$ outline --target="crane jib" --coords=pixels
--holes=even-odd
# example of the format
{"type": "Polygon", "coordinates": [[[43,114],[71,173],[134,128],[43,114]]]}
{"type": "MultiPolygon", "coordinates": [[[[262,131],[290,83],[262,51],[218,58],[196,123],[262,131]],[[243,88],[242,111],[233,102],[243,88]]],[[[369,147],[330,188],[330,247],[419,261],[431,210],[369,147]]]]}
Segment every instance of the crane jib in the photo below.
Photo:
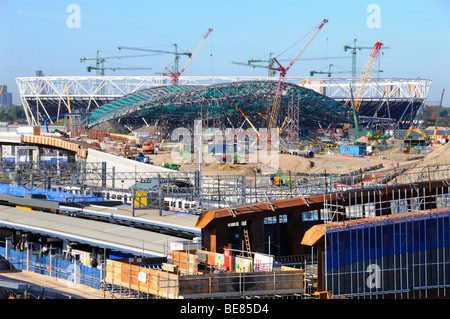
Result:
{"type": "Polygon", "coordinates": [[[274,99],[272,107],[270,111],[270,116],[268,126],[268,140],[271,140],[270,134],[270,130],[275,127],[277,122],[280,108],[281,97],[283,89],[283,84],[284,78],[287,72],[290,68],[306,49],[320,31],[324,25],[329,21],[325,18],[319,26],[314,32],[298,52],[287,67],[285,69],[274,56],[273,60],[279,65],[279,69],[271,68],[280,72],[280,77],[274,99]]]}

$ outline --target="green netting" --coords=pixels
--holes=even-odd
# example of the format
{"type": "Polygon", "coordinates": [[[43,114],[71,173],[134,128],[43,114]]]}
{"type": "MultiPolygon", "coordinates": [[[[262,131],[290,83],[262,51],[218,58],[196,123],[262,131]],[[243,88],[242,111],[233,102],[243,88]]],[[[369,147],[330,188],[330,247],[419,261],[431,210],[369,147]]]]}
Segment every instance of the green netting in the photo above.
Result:
{"type": "MultiPolygon", "coordinates": [[[[171,86],[157,87],[140,91],[108,104],[101,107],[91,113],[91,124],[114,118],[151,116],[157,118],[176,118],[197,116],[199,112],[207,110],[211,117],[218,117],[238,113],[234,106],[236,104],[248,115],[264,112],[273,101],[274,93],[277,85],[277,81],[248,81],[244,82],[223,83],[205,86],[204,85],[171,86]]],[[[293,100],[299,102],[301,116],[307,120],[315,120],[323,118],[345,118],[350,109],[340,103],[318,93],[291,83],[285,83],[284,92],[282,99],[282,104],[284,108],[293,100]]]]}

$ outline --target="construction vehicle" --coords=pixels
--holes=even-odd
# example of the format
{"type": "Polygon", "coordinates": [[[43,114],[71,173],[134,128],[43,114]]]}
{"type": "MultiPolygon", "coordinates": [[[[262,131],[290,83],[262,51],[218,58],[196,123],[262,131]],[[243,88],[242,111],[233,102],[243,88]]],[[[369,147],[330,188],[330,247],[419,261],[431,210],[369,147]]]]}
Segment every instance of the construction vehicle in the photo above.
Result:
{"type": "Polygon", "coordinates": [[[273,185],[284,186],[291,186],[295,184],[295,180],[290,177],[289,174],[287,177],[284,173],[280,172],[276,172],[278,173],[270,174],[270,178],[273,185]]]}
{"type": "Polygon", "coordinates": [[[151,141],[147,141],[142,144],[142,150],[145,154],[147,152],[153,154],[154,154],[155,150],[154,144],[153,140],[149,140],[151,141]]]}
{"type": "Polygon", "coordinates": [[[129,149],[125,147],[124,150],[124,157],[130,159],[131,159],[135,157],[134,154],[135,153],[132,153],[129,149]]]}
{"type": "Polygon", "coordinates": [[[140,152],[135,156],[133,152],[126,148],[124,148],[124,157],[128,159],[134,160],[140,162],[151,164],[150,158],[149,156],[145,156],[144,154],[140,152]]]}
{"type": "Polygon", "coordinates": [[[178,164],[168,163],[164,163],[163,162],[162,167],[170,169],[177,170],[182,166],[178,164]]]}
{"type": "Polygon", "coordinates": [[[411,146],[425,146],[431,144],[431,138],[425,134],[422,130],[415,128],[412,125],[408,130],[404,138],[403,142],[408,145],[411,146]],[[416,132],[420,134],[423,138],[421,139],[416,139],[411,136],[410,137],[411,132],[416,132]]]}
{"type": "Polygon", "coordinates": [[[423,139],[428,142],[430,141],[430,137],[426,135],[426,133],[419,129],[415,128],[412,125],[408,130],[404,138],[404,140],[406,140],[410,138],[410,135],[412,131],[419,133],[421,136],[422,134],[423,139]]]}
{"type": "Polygon", "coordinates": [[[276,57],[272,58],[278,66],[278,68],[269,68],[280,72],[280,76],[277,87],[272,108],[271,107],[267,133],[269,142],[271,139],[271,129],[276,127],[279,113],[281,100],[281,96],[283,91],[284,84],[284,79],[287,72],[292,66],[298,58],[305,50],[316,36],[323,27],[328,20],[324,19],[320,25],[319,25],[311,36],[298,52],[287,67],[285,68],[280,64],[276,57]]]}
{"type": "Polygon", "coordinates": [[[136,157],[133,159],[139,162],[147,163],[148,164],[152,164],[149,156],[145,156],[144,154],[140,153],[138,153],[136,157]]]}
{"type": "Polygon", "coordinates": [[[158,148],[160,150],[164,150],[163,147],[163,143],[164,145],[165,140],[163,139],[160,144],[158,148]]]}

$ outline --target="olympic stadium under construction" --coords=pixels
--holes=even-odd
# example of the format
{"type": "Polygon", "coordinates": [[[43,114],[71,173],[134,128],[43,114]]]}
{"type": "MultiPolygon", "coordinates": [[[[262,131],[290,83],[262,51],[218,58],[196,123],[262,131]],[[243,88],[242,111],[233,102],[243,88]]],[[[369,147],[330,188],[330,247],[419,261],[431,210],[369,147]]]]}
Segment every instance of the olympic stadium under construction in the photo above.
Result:
{"type": "MultiPolygon", "coordinates": [[[[292,167],[274,174],[263,169],[227,175],[207,174],[186,165],[184,172],[142,163],[149,171],[137,171],[137,160],[124,159],[128,151],[125,137],[114,146],[120,151],[113,155],[114,135],[104,131],[95,138],[85,132],[98,133],[95,126],[113,120],[135,128],[147,123],[163,131],[169,124],[190,126],[193,121],[201,119],[207,128],[236,126],[247,121],[265,129],[278,82],[269,78],[181,77],[176,86],[158,77],[42,77],[17,79],[30,126],[40,125],[69,114],[84,114],[89,126],[82,132],[71,126],[63,136],[49,132],[40,134],[39,140],[24,136],[17,138],[16,144],[37,149],[35,162],[10,164],[0,179],[19,187],[4,187],[3,201],[4,205],[44,210],[43,215],[58,212],[76,221],[55,220],[55,227],[62,223],[74,225],[83,219],[99,222],[80,239],[48,229],[37,221],[45,240],[56,235],[54,242],[74,242],[82,256],[97,256],[106,271],[91,275],[82,267],[82,277],[91,288],[120,297],[143,298],[357,298],[408,298],[445,297],[448,293],[448,249],[449,161],[416,162],[409,157],[394,166],[381,161],[383,151],[405,146],[405,129],[419,118],[431,81],[418,79],[371,79],[358,112],[359,123],[368,127],[374,122],[397,131],[400,136],[392,146],[373,141],[362,148],[355,140],[341,138],[331,147],[317,143],[314,157],[328,156],[325,171],[312,172],[315,157],[306,159],[308,165],[303,172],[294,172],[292,167]],[[109,232],[93,239],[91,232],[98,233],[107,222],[120,223],[120,231],[156,236],[140,242],[135,237],[126,249],[109,239],[109,232]],[[72,153],[71,161],[77,158],[80,163],[44,163],[41,152],[53,145],[72,153]],[[351,163],[351,173],[330,173],[333,164],[346,155],[351,163]],[[181,222],[184,215],[192,217],[181,226],[167,220],[164,214],[171,212],[181,222]],[[180,249],[157,243],[185,240],[180,249]],[[98,150],[88,143],[81,144],[82,134],[98,143],[98,150]],[[50,142],[50,135],[53,141],[70,140],[75,148],[50,142]],[[365,153],[349,154],[341,151],[354,146],[365,153]],[[135,210],[140,215],[148,211],[156,216],[143,218],[135,216],[135,210]],[[427,237],[437,227],[439,240],[427,237]],[[120,251],[126,259],[115,258],[116,249],[120,251]],[[135,262],[139,253],[142,244],[141,261],[135,262]],[[201,243],[193,241],[201,234],[201,243]]],[[[286,78],[280,100],[280,110],[276,125],[297,135],[300,130],[353,122],[352,87],[357,90],[359,84],[352,79],[322,78],[286,78]]],[[[34,263],[31,251],[26,260],[7,243],[0,250],[16,268],[36,269],[49,277],[56,274],[41,267],[52,264],[43,257],[34,263]]],[[[426,146],[417,146],[415,155],[428,154],[448,158],[448,133],[434,131],[426,146]]],[[[4,223],[3,230],[16,239],[37,226],[17,222],[4,223]]],[[[160,151],[151,157],[155,162],[171,149],[183,150],[177,141],[154,140],[160,151]]],[[[20,218],[20,213],[6,207],[4,215],[20,218]]],[[[292,155],[298,163],[302,157],[284,153],[280,146],[279,156],[292,155]]],[[[185,156],[195,160],[199,150],[185,156]]],[[[3,144],[11,144],[10,137],[4,137],[3,144]]],[[[65,253],[60,249],[60,254],[50,256],[57,259],[65,253]]]]}
{"type": "MultiPolygon", "coordinates": [[[[242,121],[242,116],[234,105],[238,106],[257,127],[263,127],[275,94],[277,83],[272,77],[180,77],[177,86],[173,87],[165,77],[159,76],[125,77],[111,76],[83,77],[33,77],[16,79],[29,125],[39,125],[73,111],[85,112],[93,124],[117,118],[135,128],[162,119],[177,122],[202,118],[216,121],[215,126],[219,120],[229,126],[230,119],[236,126],[233,116],[242,121]]],[[[281,106],[277,122],[280,127],[285,119],[288,130],[296,132],[304,127],[313,127],[328,126],[331,122],[352,123],[351,100],[351,87],[357,88],[363,84],[352,78],[316,78],[286,77],[281,106]]],[[[374,79],[365,84],[365,94],[358,112],[360,124],[385,123],[387,128],[394,129],[408,128],[417,117],[426,99],[432,81],[421,79],[374,79]]]]}
{"type": "MultiPolygon", "coordinates": [[[[361,78],[316,78],[284,77],[287,70],[280,65],[282,75],[278,81],[268,77],[177,77],[175,83],[162,76],[146,77],[50,77],[16,78],[29,126],[47,125],[62,117],[77,118],[82,121],[70,121],[60,139],[73,139],[76,150],[86,155],[83,169],[72,170],[73,163],[55,166],[58,173],[49,175],[39,160],[27,170],[18,170],[7,178],[16,178],[18,186],[27,185],[48,198],[41,189],[64,188],[58,199],[70,214],[91,218],[111,218],[115,215],[91,210],[103,202],[120,206],[130,205],[132,217],[125,222],[149,230],[151,234],[158,232],[193,240],[195,226],[201,230],[201,247],[182,249],[157,247],[145,257],[163,256],[163,263],[154,270],[112,260],[117,243],[110,243],[103,256],[96,241],[83,239],[92,253],[101,259],[106,271],[101,280],[95,279],[89,284],[112,294],[123,287],[136,296],[172,298],[289,297],[316,298],[370,298],[375,295],[391,298],[422,298],[422,292],[439,295],[447,293],[448,279],[431,276],[431,282],[418,280],[396,265],[412,254],[412,259],[405,262],[420,275],[431,270],[417,264],[423,251],[427,254],[430,250],[395,246],[398,235],[395,228],[382,224],[387,215],[402,228],[402,214],[411,213],[411,218],[427,218],[441,208],[448,219],[448,165],[433,168],[432,173],[440,176],[432,183],[428,166],[428,181],[422,181],[424,167],[411,189],[413,175],[407,172],[412,166],[407,159],[390,170],[373,155],[398,146],[402,149],[413,125],[419,120],[432,81],[421,79],[373,79],[367,74],[361,78]],[[304,171],[295,173],[289,163],[287,171],[272,163],[252,167],[250,176],[245,172],[236,175],[204,174],[201,160],[197,171],[192,169],[193,160],[217,156],[217,161],[238,164],[236,154],[228,161],[228,154],[216,144],[213,152],[208,139],[205,152],[203,136],[193,149],[166,134],[177,127],[193,128],[198,120],[208,129],[243,128],[244,123],[255,129],[278,129],[283,145],[271,144],[271,153],[296,157],[292,163],[299,163],[299,156],[310,157],[331,154],[323,173],[310,175],[314,163],[308,159],[304,171]],[[112,134],[97,127],[112,121],[136,129],[146,125],[154,128],[149,135],[153,153],[164,151],[163,143],[188,161],[182,171],[176,172],[181,165],[158,167],[148,159],[147,173],[138,172],[135,163],[146,156],[132,156],[132,160],[119,158],[131,153],[130,140],[122,136],[117,144],[112,134]],[[156,226],[134,220],[135,209],[159,211],[159,218],[166,211],[199,216],[194,227],[156,226]],[[350,174],[326,172],[338,158],[335,152],[358,161],[370,152],[365,168],[373,174],[363,174],[362,163],[352,161],[350,174]],[[367,136],[367,146],[360,146],[360,130],[394,132],[398,140],[395,145],[385,146],[394,134],[383,137],[384,142],[369,145],[372,135],[367,136]],[[359,231],[361,222],[367,232],[386,232],[386,244],[379,254],[368,254],[378,241],[359,231]],[[389,279],[371,284],[365,269],[371,267],[389,279]],[[90,132],[98,132],[96,149],[90,144],[77,144],[85,137],[92,139],[90,132]],[[367,242],[357,257],[352,256],[361,239],[367,242]],[[341,237],[350,238],[350,248],[343,246],[341,237]],[[115,172],[121,161],[128,161],[122,165],[127,172],[115,172]],[[342,128],[339,141],[333,132],[336,127],[342,128]],[[52,184],[52,175],[58,177],[58,184],[66,183],[71,186],[52,184]],[[354,125],[355,138],[349,136],[348,128],[354,125]],[[303,130],[310,130],[315,141],[303,134],[303,130]],[[401,281],[389,278],[391,273],[400,275],[401,281]],[[347,230],[347,223],[355,223],[355,230],[347,230]],[[67,196],[75,191],[80,198],[67,196]],[[85,170],[92,165],[94,175],[85,170]],[[62,172],[71,172],[64,180],[62,172]],[[386,263],[384,258],[392,258],[392,262],[386,263]],[[22,171],[34,172],[23,176],[22,171]],[[329,136],[330,142],[320,139],[329,136]],[[392,242],[396,248],[389,250],[392,242]]],[[[434,150],[448,141],[448,136],[439,135],[435,130],[432,142],[428,135],[420,142],[431,144],[434,150]]],[[[371,73],[382,43],[376,42],[365,69],[371,73]]],[[[261,143],[255,147],[246,140],[243,153],[262,153],[261,143]]],[[[9,196],[9,203],[44,205],[9,196]]],[[[440,244],[438,254],[449,253],[444,239],[440,244]]],[[[449,268],[447,264],[437,264],[431,259],[424,260],[433,267],[449,268]]],[[[235,153],[241,152],[237,132],[234,136],[235,153]]],[[[126,247],[127,258],[135,255],[136,247],[126,247]]],[[[133,152],[144,151],[144,146],[135,141],[133,152]]],[[[6,243],[5,253],[12,261],[10,249],[6,243]]],[[[419,220],[413,231],[423,230],[419,220]]],[[[48,135],[47,129],[44,146],[50,146],[48,135]]],[[[149,240],[153,243],[164,241],[163,237],[149,240]]],[[[22,144],[28,140],[22,137],[18,143],[22,144]]]]}
{"type": "MultiPolygon", "coordinates": [[[[273,58],[280,68],[270,68],[281,73],[278,81],[268,77],[183,76],[170,72],[172,76],[114,77],[37,77],[16,79],[28,122],[34,132],[27,136],[0,136],[0,143],[21,145],[33,159],[20,164],[19,155],[0,179],[17,187],[0,187],[0,198],[5,205],[63,215],[52,223],[42,224],[40,214],[23,226],[17,218],[25,213],[5,208],[3,230],[8,233],[4,253],[12,264],[29,269],[33,264],[32,251],[27,248],[26,261],[11,248],[14,238],[24,238],[19,231],[36,232],[46,240],[56,236],[59,243],[59,257],[64,256],[69,240],[80,246],[79,254],[88,260],[92,254],[102,261],[102,273],[97,270],[88,286],[123,297],[123,291],[135,298],[373,298],[421,298],[429,296],[445,297],[449,292],[449,265],[445,258],[449,251],[449,137],[445,130],[421,131],[422,140],[408,139],[419,120],[431,84],[431,80],[371,78],[383,42],[375,43],[360,78],[285,77],[287,71],[328,20],[324,19],[287,68],[273,58]],[[239,132],[227,135],[227,143],[217,141],[211,129],[243,128],[249,126],[259,135],[252,144],[248,135],[243,143],[239,132]],[[194,133],[194,146],[167,134],[176,127],[188,128],[188,134],[194,133]],[[47,164],[41,156],[51,148],[67,153],[67,163],[61,163],[58,158],[47,164]],[[112,133],[101,126],[107,123],[122,124],[131,131],[128,135],[112,133]],[[71,119],[63,130],[48,131],[48,126],[63,117],[71,119]],[[88,225],[75,234],[72,229],[82,218],[88,225]],[[114,227],[115,236],[110,237],[111,228],[105,223],[118,223],[124,228],[114,227]],[[198,121],[208,134],[196,136],[198,121]],[[72,226],[66,232],[54,231],[66,223],[72,226]],[[257,129],[267,129],[267,140],[260,137],[257,129]],[[436,227],[439,240],[426,236],[436,227]],[[33,130],[43,123],[46,133],[33,130]],[[219,168],[232,171],[220,175],[219,168]],[[179,165],[174,163],[175,157],[182,159],[179,165]],[[115,257],[117,249],[124,259],[115,257]],[[81,217],[71,222],[64,218],[81,217]]],[[[41,257],[36,268],[48,263],[41,257]]]]}

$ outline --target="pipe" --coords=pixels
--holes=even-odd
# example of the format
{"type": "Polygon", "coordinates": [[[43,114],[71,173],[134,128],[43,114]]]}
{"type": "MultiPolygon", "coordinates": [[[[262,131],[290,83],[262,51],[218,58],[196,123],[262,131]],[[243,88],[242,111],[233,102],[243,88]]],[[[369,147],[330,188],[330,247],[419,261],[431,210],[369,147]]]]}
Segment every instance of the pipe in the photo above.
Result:
{"type": "Polygon", "coordinates": [[[298,155],[301,156],[305,157],[310,158],[314,157],[314,152],[313,152],[309,150],[298,150],[298,155]]]}

